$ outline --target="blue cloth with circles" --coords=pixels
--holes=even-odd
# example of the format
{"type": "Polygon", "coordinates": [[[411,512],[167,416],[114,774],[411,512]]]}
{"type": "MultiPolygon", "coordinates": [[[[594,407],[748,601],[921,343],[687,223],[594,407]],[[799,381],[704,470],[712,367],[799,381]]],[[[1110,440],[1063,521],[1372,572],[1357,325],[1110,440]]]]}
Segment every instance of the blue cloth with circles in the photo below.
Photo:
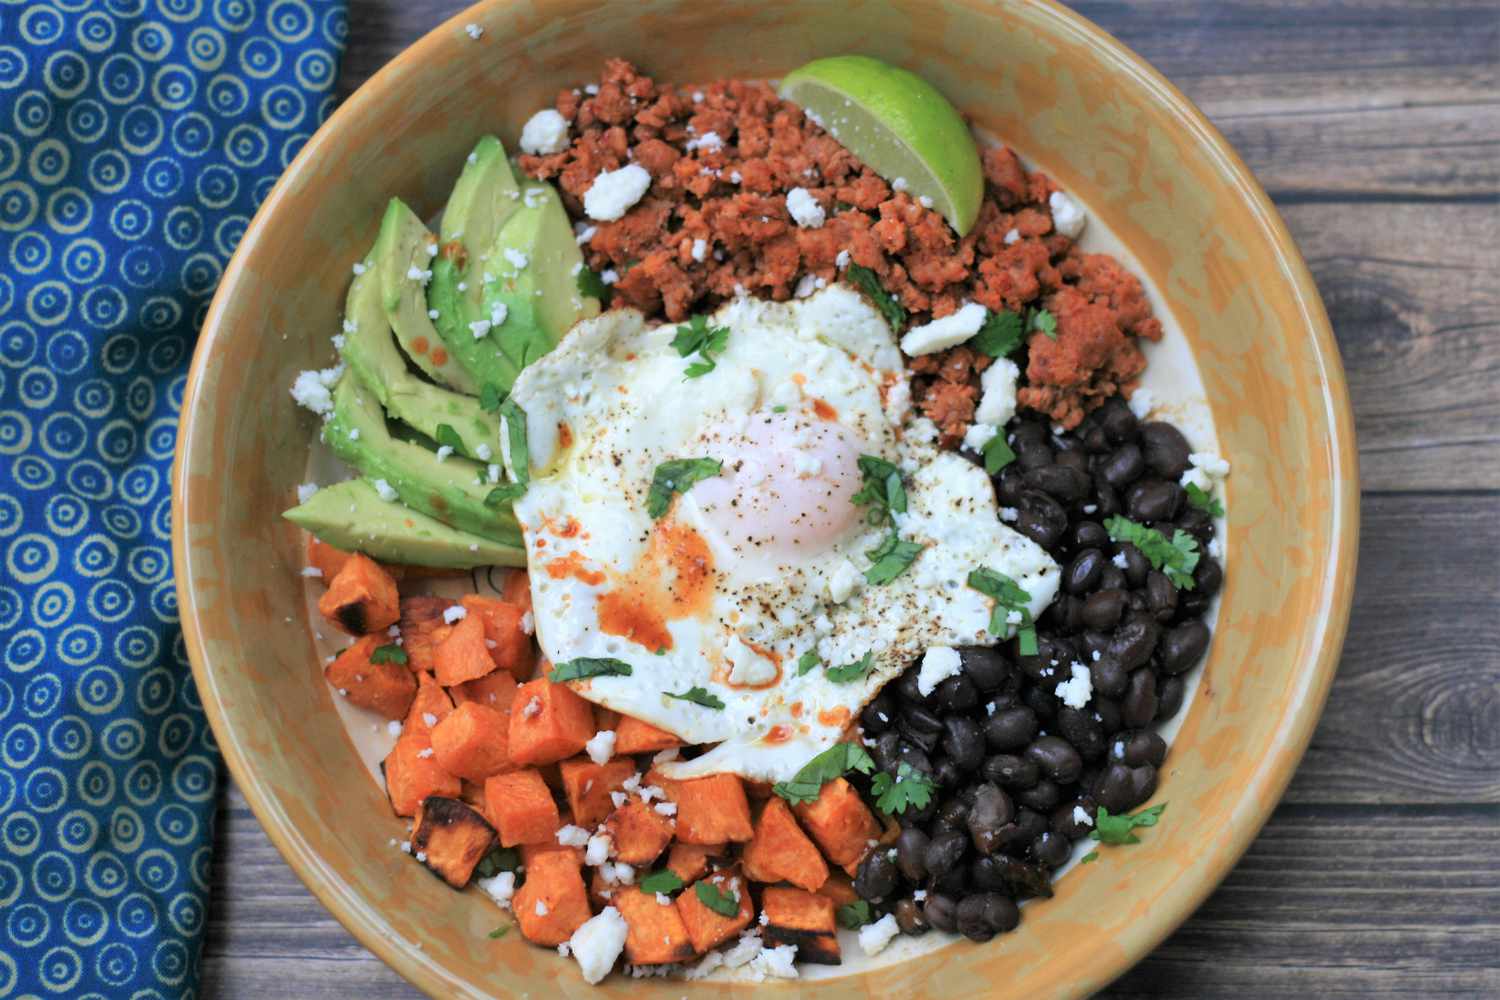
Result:
{"type": "Polygon", "coordinates": [[[193,339],[228,257],[277,176],[327,113],[347,26],[343,0],[0,0],[0,662],[0,994],[145,999],[194,995],[206,912],[218,755],[190,677],[177,615],[170,556],[170,462],[193,339]]]}

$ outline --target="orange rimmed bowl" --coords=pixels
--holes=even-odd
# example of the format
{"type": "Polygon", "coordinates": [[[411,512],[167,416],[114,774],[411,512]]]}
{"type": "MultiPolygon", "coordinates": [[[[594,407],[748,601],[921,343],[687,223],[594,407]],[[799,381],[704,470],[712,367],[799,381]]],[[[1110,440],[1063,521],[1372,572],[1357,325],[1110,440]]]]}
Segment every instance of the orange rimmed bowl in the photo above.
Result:
{"type": "Polygon", "coordinates": [[[262,206],[224,275],[198,344],[183,406],[174,479],[173,533],[181,617],[199,691],[229,768],[274,843],[310,889],[359,940],[431,996],[626,994],[667,998],[749,990],[749,984],[614,979],[590,988],[551,951],[529,947],[516,935],[491,941],[495,909],[452,892],[388,846],[396,826],[333,711],[309,634],[298,534],[278,517],[303,474],[315,425],[285,394],[296,371],[326,364],[352,262],[364,253],[380,206],[394,193],[428,216],[438,211],[475,137],[491,130],[513,145],[521,123],[563,86],[596,77],[605,57],[626,56],[663,82],[778,75],[818,55],[861,51],[906,66],[934,82],[969,116],[1075,192],[1122,241],[1169,306],[1198,363],[1223,453],[1230,461],[1227,583],[1210,656],[1170,755],[1158,798],[1172,807],[1145,842],[1060,880],[1054,900],[1027,908],[1020,930],[979,947],[962,941],[880,970],[777,988],[830,996],[971,995],[1062,998],[1095,992],[1158,945],[1226,875],[1271,813],[1310,737],[1332,679],[1348,619],[1357,543],[1357,474],[1350,408],[1335,342],[1311,276],[1264,192],[1205,118],[1148,65],[1086,20],[1049,3],[909,2],[645,0],[635,3],[497,2],[481,4],[430,33],[362,87],[309,142],[262,206]],[[463,30],[472,21],[485,29],[477,41],[463,30]]]}

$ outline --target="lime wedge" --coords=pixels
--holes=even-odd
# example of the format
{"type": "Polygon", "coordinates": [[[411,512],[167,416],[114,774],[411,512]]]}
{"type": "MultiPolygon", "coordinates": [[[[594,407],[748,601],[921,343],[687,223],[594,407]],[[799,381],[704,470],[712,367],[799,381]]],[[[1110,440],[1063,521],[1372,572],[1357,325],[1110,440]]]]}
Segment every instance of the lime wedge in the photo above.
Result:
{"type": "Polygon", "coordinates": [[[977,219],[983,193],[983,177],[976,143],[958,112],[936,88],[915,74],[867,56],[845,55],[814,60],[785,76],[780,86],[780,96],[798,104],[838,141],[891,184],[931,203],[962,237],[977,219]]]}

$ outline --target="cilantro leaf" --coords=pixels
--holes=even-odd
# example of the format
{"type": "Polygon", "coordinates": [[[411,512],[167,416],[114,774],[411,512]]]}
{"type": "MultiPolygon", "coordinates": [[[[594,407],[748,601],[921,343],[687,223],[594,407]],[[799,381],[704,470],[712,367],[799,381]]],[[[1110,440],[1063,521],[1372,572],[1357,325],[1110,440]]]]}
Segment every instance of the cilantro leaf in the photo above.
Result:
{"type": "Polygon", "coordinates": [[[1005,439],[1004,431],[1000,430],[985,445],[982,452],[986,474],[990,476],[996,475],[1004,468],[1016,460],[1016,454],[1005,439]]]}
{"type": "Polygon", "coordinates": [[[478,878],[490,878],[501,872],[516,871],[520,864],[518,850],[514,848],[496,847],[483,857],[474,870],[474,875],[478,878]]]}
{"type": "Polygon", "coordinates": [[[891,462],[874,455],[861,455],[857,462],[863,478],[863,486],[851,499],[856,506],[872,506],[867,519],[872,526],[889,521],[891,512],[904,513],[908,510],[907,496],[903,483],[900,469],[891,462]]]}
{"type": "Polygon", "coordinates": [[[509,450],[509,462],[518,484],[524,486],[529,485],[529,450],[527,436],[526,414],[513,398],[507,398],[498,407],[499,414],[504,422],[504,430],[507,435],[509,450]]]}
{"type": "Polygon", "coordinates": [[[1212,517],[1224,517],[1225,509],[1217,498],[1210,492],[1204,490],[1195,483],[1188,483],[1185,488],[1188,503],[1195,508],[1208,514],[1212,517]]]}
{"type": "Polygon", "coordinates": [[[601,658],[583,657],[554,665],[547,678],[554,684],[572,680],[579,680],[602,676],[629,676],[633,673],[630,665],[614,658],[601,658]]]}
{"type": "Polygon", "coordinates": [[[700,686],[695,686],[682,693],[667,692],[667,697],[692,703],[715,710],[721,710],[725,708],[725,703],[720,699],[700,686]]]}
{"type": "Polygon", "coordinates": [[[674,494],[685,491],[700,480],[719,476],[722,471],[722,460],[705,458],[672,460],[659,464],[654,473],[647,500],[647,512],[654,520],[662,517],[669,509],[674,494]]]}
{"type": "Polygon", "coordinates": [[[1023,341],[1022,318],[1020,314],[1008,311],[997,311],[989,310],[981,329],[967,342],[972,348],[992,358],[998,358],[1007,356],[1018,348],[1023,341]]]}
{"type": "Polygon", "coordinates": [[[1168,803],[1164,802],[1132,815],[1111,815],[1107,809],[1101,806],[1098,810],[1095,822],[1095,828],[1089,833],[1090,839],[1106,844],[1121,845],[1139,843],[1139,838],[1133,831],[1138,828],[1146,828],[1155,826],[1168,803]]]}
{"type": "Polygon", "coordinates": [[[492,509],[497,509],[520,498],[527,491],[527,486],[519,483],[510,483],[500,485],[489,491],[483,502],[486,507],[492,509]]]}
{"type": "Polygon", "coordinates": [[[1086,864],[1094,862],[1098,860],[1099,854],[1097,850],[1094,850],[1083,856],[1080,860],[1080,864],[1086,864]]]}
{"type": "Polygon", "coordinates": [[[870,299],[894,331],[899,334],[907,324],[907,312],[895,296],[886,291],[874,271],[856,263],[850,263],[845,270],[845,276],[870,299]]]}
{"type": "Polygon", "coordinates": [[[506,394],[496,385],[488,382],[481,385],[479,398],[481,409],[487,412],[494,412],[498,410],[506,394]]]}
{"type": "Polygon", "coordinates": [[[1040,331],[1053,340],[1057,340],[1057,324],[1055,316],[1045,309],[1033,309],[1029,313],[1027,326],[1030,331],[1040,331]]]}
{"type": "Polygon", "coordinates": [[[576,286],[581,295],[598,299],[602,308],[607,308],[610,302],[612,291],[603,281],[599,274],[584,265],[576,274],[576,286]]]}
{"type": "Polygon", "coordinates": [[[640,890],[649,894],[662,893],[670,893],[682,889],[685,883],[677,874],[670,869],[663,869],[652,873],[642,878],[638,884],[640,890]]]}
{"type": "Polygon", "coordinates": [[[902,760],[894,777],[888,772],[882,772],[876,775],[872,782],[871,790],[877,797],[876,807],[888,815],[898,815],[909,807],[918,810],[925,808],[930,801],[936,786],[927,776],[902,760]]]}
{"type": "Polygon", "coordinates": [[[504,937],[510,929],[510,925],[500,925],[487,934],[488,939],[499,939],[504,937]]]}
{"type": "Polygon", "coordinates": [[[872,911],[869,903],[863,899],[836,908],[836,917],[838,924],[844,928],[853,930],[870,923],[873,919],[872,911]]]}
{"type": "Polygon", "coordinates": [[[967,581],[968,586],[996,600],[988,628],[993,635],[1003,636],[1012,624],[1017,625],[1018,651],[1025,656],[1036,655],[1038,648],[1036,631],[1027,603],[1032,597],[1009,576],[986,567],[980,567],[970,572],[967,581]]]}
{"type": "Polygon", "coordinates": [[[670,345],[684,358],[697,353],[699,360],[689,365],[685,372],[685,377],[691,379],[699,377],[713,370],[716,366],[716,356],[725,349],[730,329],[724,326],[709,327],[706,315],[696,314],[684,325],[678,326],[670,345]]]}
{"type": "Polygon", "coordinates": [[[875,763],[863,746],[856,743],[839,743],[812,758],[791,780],[774,784],[772,791],[792,805],[815,801],[819,795],[822,785],[852,771],[869,774],[875,770],[875,763]]]}
{"type": "Polygon", "coordinates": [[[825,673],[828,680],[834,683],[848,683],[860,680],[867,676],[873,665],[873,652],[868,652],[858,660],[841,666],[829,667],[825,673]]]}
{"type": "Polygon", "coordinates": [[[926,546],[919,543],[900,540],[896,532],[892,531],[880,546],[865,553],[874,563],[864,574],[866,582],[871,585],[882,585],[890,582],[901,575],[914,561],[926,546]]]}
{"type": "Polygon", "coordinates": [[[393,644],[385,644],[374,649],[370,658],[370,662],[377,665],[388,664],[406,665],[408,661],[408,656],[401,646],[393,644]]]}
{"type": "Polygon", "coordinates": [[[797,676],[803,676],[818,666],[822,662],[815,649],[809,649],[800,656],[797,662],[798,665],[797,676]]]}
{"type": "Polygon", "coordinates": [[[1180,529],[1175,530],[1170,541],[1160,532],[1115,514],[1105,521],[1105,527],[1111,539],[1118,542],[1128,542],[1136,546],[1155,568],[1164,572],[1172,583],[1180,589],[1192,590],[1196,586],[1192,574],[1200,558],[1195,538],[1180,529]]]}
{"type": "Polygon", "coordinates": [[[724,893],[719,887],[708,881],[700,881],[694,886],[694,891],[699,901],[714,912],[726,917],[734,917],[738,915],[740,904],[740,898],[735,892],[724,893]]]}
{"type": "Polygon", "coordinates": [[[457,451],[464,451],[464,444],[462,438],[452,426],[446,423],[439,423],[436,428],[435,439],[440,446],[450,447],[457,451]]]}

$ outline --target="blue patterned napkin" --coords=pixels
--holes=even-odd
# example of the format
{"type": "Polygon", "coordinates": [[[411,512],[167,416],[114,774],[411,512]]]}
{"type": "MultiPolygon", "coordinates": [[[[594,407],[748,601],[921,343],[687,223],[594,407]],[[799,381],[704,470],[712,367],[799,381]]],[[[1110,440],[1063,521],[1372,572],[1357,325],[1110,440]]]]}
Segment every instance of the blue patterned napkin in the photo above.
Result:
{"type": "Polygon", "coordinates": [[[224,264],[276,177],[327,113],[347,25],[343,0],[0,0],[0,664],[0,996],[176,998],[196,992],[199,945],[205,922],[218,756],[192,684],[177,617],[170,553],[170,462],[192,343],[224,264]]]}

